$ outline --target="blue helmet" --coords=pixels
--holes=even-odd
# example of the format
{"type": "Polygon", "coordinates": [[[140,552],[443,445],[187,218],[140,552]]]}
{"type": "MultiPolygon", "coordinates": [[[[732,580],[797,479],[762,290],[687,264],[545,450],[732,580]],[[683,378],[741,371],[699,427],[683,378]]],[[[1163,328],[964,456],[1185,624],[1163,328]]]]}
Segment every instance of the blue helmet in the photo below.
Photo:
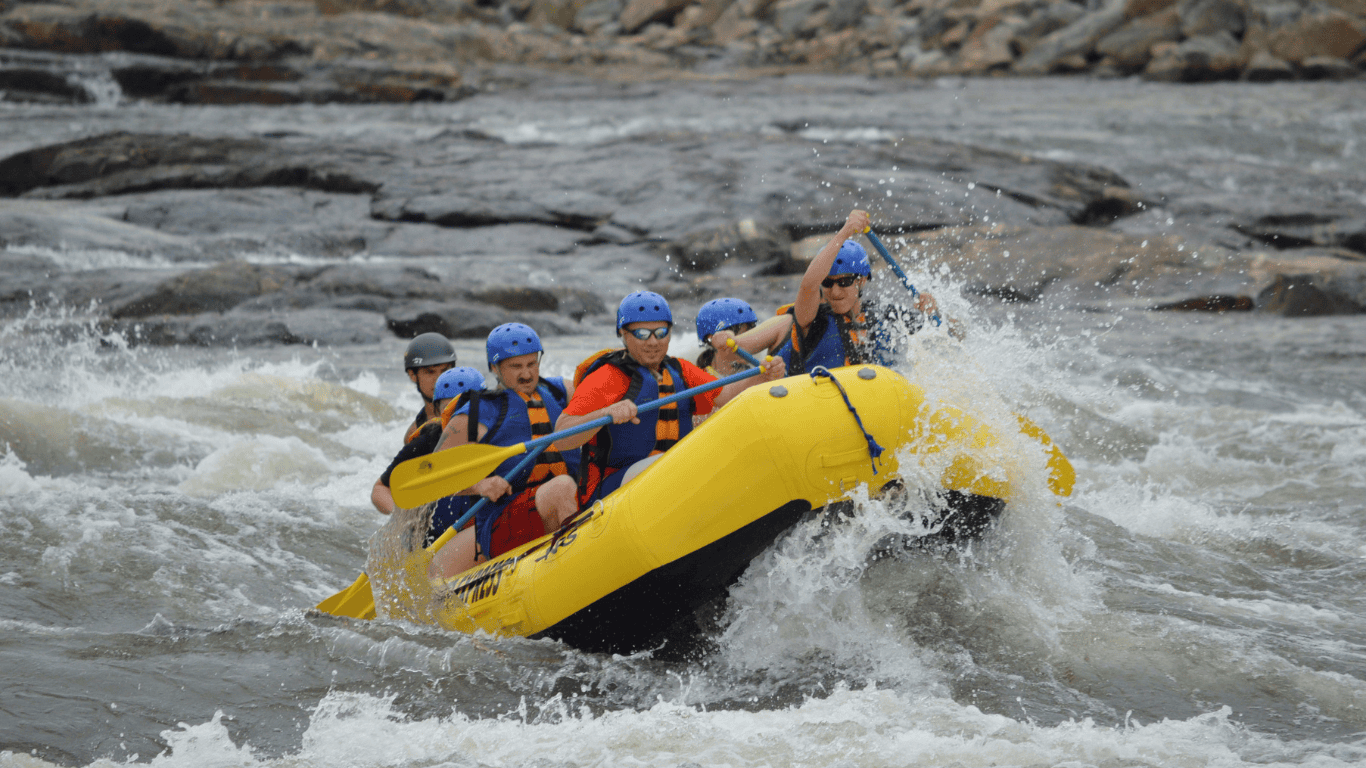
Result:
{"type": "Polygon", "coordinates": [[[673,321],[671,310],[665,298],[657,293],[646,291],[638,291],[630,294],[622,300],[617,313],[617,330],[619,331],[627,324],[639,322],[664,321],[672,325],[673,321]]]}
{"type": "Polygon", "coordinates": [[[485,382],[484,375],[473,368],[465,366],[453,368],[445,372],[438,378],[433,390],[433,401],[457,397],[465,392],[483,389],[485,382]]]}
{"type": "Polygon", "coordinates": [[[749,304],[741,300],[733,298],[723,298],[712,300],[704,304],[699,310],[696,317],[697,336],[700,342],[705,343],[707,338],[718,331],[725,330],[743,323],[757,323],[757,316],[749,304]]]}
{"type": "Polygon", "coordinates": [[[543,347],[537,334],[533,329],[523,323],[507,323],[497,327],[490,332],[486,344],[487,358],[490,369],[498,362],[514,357],[543,351],[543,347]]]}
{"type": "Polygon", "coordinates": [[[871,276],[870,264],[868,254],[862,246],[851,239],[844,242],[841,246],[828,274],[830,276],[852,274],[867,277],[871,276]]]}

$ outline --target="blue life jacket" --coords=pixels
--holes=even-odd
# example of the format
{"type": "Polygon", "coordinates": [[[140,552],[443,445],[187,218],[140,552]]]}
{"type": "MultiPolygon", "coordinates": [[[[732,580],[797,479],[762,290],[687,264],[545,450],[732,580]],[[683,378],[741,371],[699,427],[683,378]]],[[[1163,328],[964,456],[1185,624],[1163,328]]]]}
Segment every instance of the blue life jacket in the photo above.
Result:
{"type": "Polygon", "coordinates": [[[816,316],[803,335],[795,320],[795,307],[788,310],[794,317],[789,337],[776,354],[783,359],[790,375],[800,372],[809,373],[817,367],[832,368],[866,363],[889,364],[892,360],[881,342],[886,330],[881,323],[867,320],[867,314],[862,312],[852,320],[842,315],[835,315],[825,302],[818,307],[816,316]]]}
{"type": "MultiPolygon", "coordinates": [[[[468,416],[471,433],[476,434],[480,423],[488,430],[483,437],[470,441],[497,446],[512,446],[549,434],[567,402],[567,390],[561,377],[540,380],[537,389],[537,398],[544,404],[548,421],[535,424],[531,421],[527,402],[514,391],[505,389],[494,392],[476,392],[454,412],[468,416]]],[[[476,513],[476,533],[482,552],[489,552],[493,523],[515,497],[528,488],[535,487],[561,473],[577,478],[580,449],[562,452],[550,447],[540,454],[532,468],[517,478],[508,478],[508,474],[524,457],[520,455],[505,460],[490,474],[502,477],[512,485],[512,492],[487,504],[476,513]]],[[[468,501],[465,510],[478,500],[479,496],[464,496],[468,501]]]]}
{"type": "MultiPolygon", "coordinates": [[[[657,452],[665,451],[678,441],[674,439],[660,439],[658,427],[660,419],[678,419],[678,440],[687,435],[692,430],[692,398],[687,398],[667,407],[638,414],[639,424],[626,423],[609,425],[599,430],[585,447],[583,461],[585,466],[591,462],[602,468],[624,468],[657,452]]],[[[687,388],[680,363],[676,358],[666,357],[661,365],[668,370],[673,383],[672,390],[661,393],[657,381],[649,370],[635,361],[625,350],[617,350],[594,360],[584,372],[585,377],[605,365],[611,365],[630,377],[630,384],[624,398],[640,405],[687,388]]]]}

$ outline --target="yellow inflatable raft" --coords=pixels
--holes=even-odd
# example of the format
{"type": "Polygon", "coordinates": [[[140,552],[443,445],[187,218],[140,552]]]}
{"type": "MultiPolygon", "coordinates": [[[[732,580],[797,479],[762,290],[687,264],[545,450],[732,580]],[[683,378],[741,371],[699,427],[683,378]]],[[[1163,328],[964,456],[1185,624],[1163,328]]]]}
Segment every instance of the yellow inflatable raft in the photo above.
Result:
{"type": "MultiPolygon", "coordinates": [[[[379,615],[434,624],[457,631],[554,638],[591,652],[626,652],[657,647],[696,609],[722,595],[758,554],[806,514],[838,500],[863,483],[873,495],[894,481],[936,492],[947,506],[939,535],[950,539],[978,535],[1011,500],[1022,469],[999,435],[954,406],[927,404],[923,390],[893,370],[874,366],[835,368],[832,379],[797,376],[749,388],[622,488],[583,512],[565,528],[450,579],[428,579],[429,553],[405,545],[420,540],[396,518],[373,542],[369,568],[379,615]],[[885,450],[875,460],[864,430],[885,450]]],[[[1074,476],[1066,459],[1039,429],[1022,419],[1022,430],[1044,444],[1054,493],[1069,494],[1074,476]]]]}

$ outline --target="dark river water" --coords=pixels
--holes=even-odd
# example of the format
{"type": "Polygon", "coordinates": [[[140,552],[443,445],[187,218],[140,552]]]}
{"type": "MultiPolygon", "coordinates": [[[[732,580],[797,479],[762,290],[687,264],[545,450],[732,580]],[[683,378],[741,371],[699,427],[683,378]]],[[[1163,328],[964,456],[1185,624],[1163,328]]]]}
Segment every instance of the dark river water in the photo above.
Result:
{"type": "MultiPolygon", "coordinates": [[[[367,499],[419,400],[394,364],[405,342],[340,348],[132,349],[71,325],[83,315],[42,311],[0,327],[0,768],[150,762],[160,766],[1027,766],[1363,765],[1366,748],[1366,316],[1291,319],[1254,314],[1196,316],[1064,303],[1003,306],[962,298],[955,275],[912,273],[968,330],[961,345],[934,331],[912,339],[900,369],[931,392],[968,399],[989,422],[1010,424],[1012,411],[1030,415],[1060,443],[1078,470],[1077,492],[1060,505],[1045,494],[1025,495],[984,541],[958,554],[907,552],[871,559],[879,541],[906,525],[889,505],[860,496],[850,523],[822,536],[803,524],[761,556],[731,592],[713,637],[717,649],[693,661],[590,655],[550,641],[469,637],[406,624],[335,619],[308,609],[355,579],[380,518],[367,499]]],[[[102,131],[177,128],[200,134],[294,132],[412,142],[458,126],[513,140],[591,144],[661,129],[759,131],[797,120],[813,138],[874,141],[889,128],[1111,167],[1143,190],[1179,191],[1189,199],[1251,189],[1342,199],[1362,189],[1315,187],[1315,170],[1366,178],[1358,137],[1366,127],[1366,89],[1354,84],[1176,87],[1125,81],[942,81],[907,89],[869,80],[791,79],[752,83],[662,83],[630,90],[574,85],[494,94],[448,106],[194,109],[134,105],[64,108],[0,105],[0,155],[102,131]]],[[[584,354],[615,342],[606,326],[589,336],[548,339],[547,373],[566,375],[584,354]]],[[[147,257],[55,249],[43,252],[72,271],[147,257]]],[[[680,333],[672,352],[692,357],[697,347],[680,333]]],[[[461,359],[480,359],[483,345],[461,342],[461,359]]]]}

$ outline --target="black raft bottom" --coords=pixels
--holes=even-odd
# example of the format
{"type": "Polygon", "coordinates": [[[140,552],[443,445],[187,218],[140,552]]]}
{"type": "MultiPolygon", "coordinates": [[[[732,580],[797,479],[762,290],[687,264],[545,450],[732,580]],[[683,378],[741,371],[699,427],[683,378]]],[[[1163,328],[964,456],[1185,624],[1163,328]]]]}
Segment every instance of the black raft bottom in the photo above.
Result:
{"type": "MultiPolygon", "coordinates": [[[[754,559],[786,531],[813,510],[808,501],[791,501],[727,536],[644,575],[532,637],[557,639],[587,652],[624,654],[653,649],[662,657],[681,657],[706,648],[699,640],[704,630],[699,615],[704,607],[715,607],[754,559]]],[[[997,519],[1006,505],[1002,500],[950,490],[936,500],[937,518],[922,521],[937,531],[902,546],[951,545],[980,537],[997,519]]],[[[824,508],[827,520],[832,524],[852,511],[852,501],[841,501],[824,508]]],[[[889,497],[906,491],[894,482],[886,490],[889,497]]]]}
{"type": "Polygon", "coordinates": [[[603,653],[626,653],[659,648],[671,639],[683,641],[696,634],[693,612],[721,596],[739,578],[751,561],[812,509],[809,502],[798,500],[787,503],[740,529],[679,559],[646,574],[532,637],[558,639],[582,650],[603,653]]]}

